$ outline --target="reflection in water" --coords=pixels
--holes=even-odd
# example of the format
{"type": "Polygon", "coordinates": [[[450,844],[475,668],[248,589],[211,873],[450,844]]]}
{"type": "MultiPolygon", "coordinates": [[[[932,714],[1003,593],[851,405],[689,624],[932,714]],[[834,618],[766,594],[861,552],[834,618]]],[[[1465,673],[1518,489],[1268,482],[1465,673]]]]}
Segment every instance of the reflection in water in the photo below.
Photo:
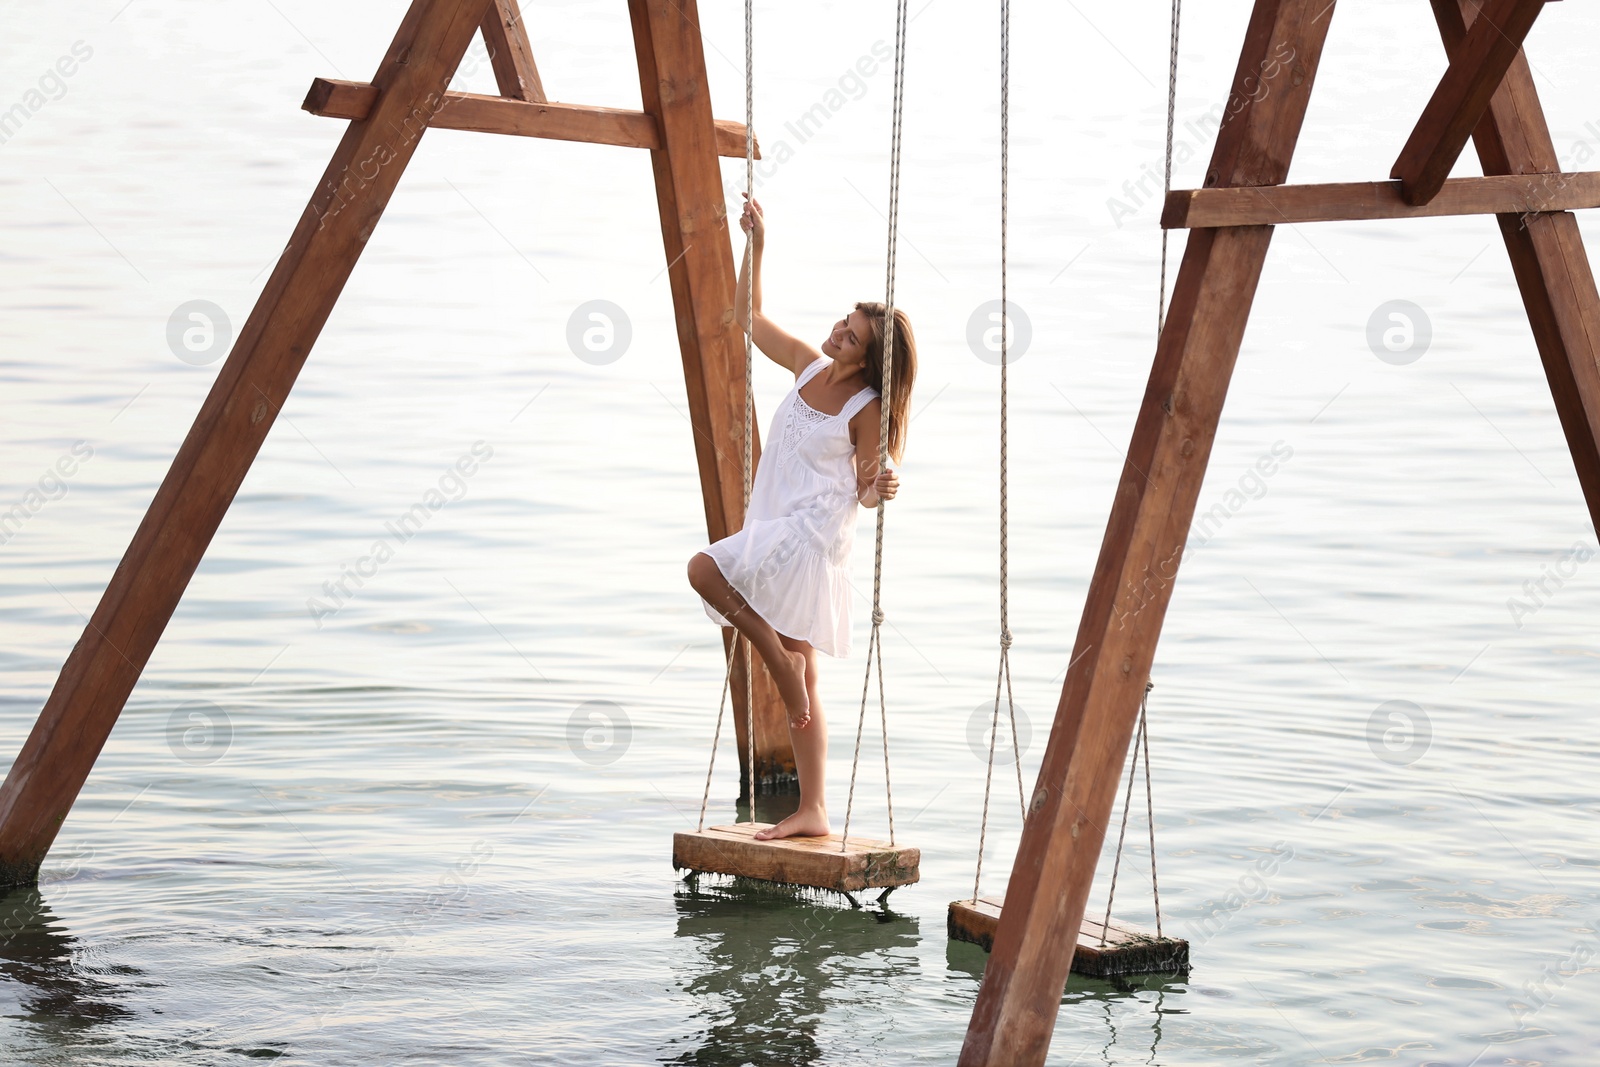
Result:
{"type": "Polygon", "coordinates": [[[920,930],[916,918],[877,908],[851,909],[813,901],[800,891],[737,882],[731,887],[710,887],[702,880],[698,889],[685,888],[676,895],[677,937],[692,939],[700,957],[682,984],[700,1006],[697,1015],[707,1023],[697,1047],[682,1051],[664,1050],[662,1063],[703,1066],[756,1064],[795,1067],[823,1062],[815,1034],[835,986],[874,988],[888,1002],[905,993],[920,971],[915,952],[920,930]]]}
{"type": "MultiPolygon", "coordinates": [[[[1190,988],[1186,976],[1157,974],[1098,978],[1071,973],[1062,996],[1061,1016],[1057,1025],[1057,1043],[1062,1047],[1077,1049],[1067,1029],[1097,1015],[1101,1021],[1095,1029],[1102,1063],[1129,1062],[1113,1055],[1114,1050],[1139,1049],[1147,1058],[1142,1061],[1155,1064],[1165,1015],[1188,1013],[1180,1007],[1167,1007],[1166,994],[1183,994],[1190,988]]],[[[964,984],[970,979],[971,985],[966,994],[969,1004],[976,998],[989,955],[977,945],[951,938],[947,942],[947,965],[951,978],[964,984]]]]}
{"type": "Polygon", "coordinates": [[[1119,1062],[1111,1053],[1120,1048],[1148,1050],[1147,1064],[1156,1064],[1165,1014],[1188,1014],[1184,1008],[1166,1006],[1167,993],[1181,994],[1187,991],[1187,978],[1173,975],[1149,975],[1098,979],[1072,975],[1063,999],[1064,1005],[1073,1002],[1097,1002],[1102,1013],[1105,1037],[1099,1055],[1104,1063],[1119,1062]]]}
{"type": "Polygon", "coordinates": [[[119,992],[113,983],[104,982],[72,961],[77,939],[64,931],[37,887],[19,887],[0,896],[0,985],[8,986],[7,993],[17,997],[24,1019],[42,1032],[55,1034],[92,1024],[129,1017],[132,1013],[112,1002],[119,992]]]}

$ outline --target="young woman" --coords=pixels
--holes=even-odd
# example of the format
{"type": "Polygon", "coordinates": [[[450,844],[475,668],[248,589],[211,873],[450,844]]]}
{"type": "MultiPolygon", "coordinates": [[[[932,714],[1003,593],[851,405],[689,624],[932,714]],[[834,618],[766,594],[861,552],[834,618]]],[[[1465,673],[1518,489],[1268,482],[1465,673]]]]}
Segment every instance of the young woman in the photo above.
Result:
{"type": "Polygon", "coordinates": [[[817,650],[838,658],[849,654],[851,620],[850,556],[858,506],[871,509],[896,495],[899,479],[892,468],[877,470],[881,419],[889,419],[888,454],[899,463],[907,431],[909,402],[916,369],[916,347],[908,318],[896,307],[891,397],[887,415],[881,401],[886,308],[881,302],[859,302],[835,324],[819,351],[773,324],[762,312],[760,273],[765,224],[759,204],[747,196],[740,224],[752,244],[750,277],[741,269],[735,302],[737,319],[762,353],[796,376],[796,383],[776,409],[755,476],[744,528],[697,553],[689,562],[688,576],[712,620],[741,631],[767,666],[785,702],[801,792],[798,810],[775,826],[756,833],[757,839],[826,835],[831,831],[823,795],[827,738],[818,691],[817,650]],[[754,323],[746,316],[753,285],[754,323]]]}

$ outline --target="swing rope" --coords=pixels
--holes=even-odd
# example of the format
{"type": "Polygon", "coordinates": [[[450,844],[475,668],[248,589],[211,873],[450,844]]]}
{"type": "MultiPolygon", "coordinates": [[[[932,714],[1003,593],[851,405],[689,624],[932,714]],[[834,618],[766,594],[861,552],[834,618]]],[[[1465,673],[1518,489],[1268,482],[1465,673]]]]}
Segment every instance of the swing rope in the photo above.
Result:
{"type": "Polygon", "coordinates": [[[707,776],[700,811],[697,832],[703,833],[717,749],[720,741],[720,732],[725,710],[726,702],[735,654],[738,648],[738,639],[736,635],[734,643],[730,644],[726,671],[723,683],[707,776]]]}
{"type": "MultiPolygon", "coordinates": [[[[905,47],[908,0],[899,0],[897,7],[894,90],[893,94],[886,266],[885,335],[877,472],[882,472],[888,464],[888,439],[895,332],[894,299],[899,193],[905,47]]],[[[882,672],[881,625],[885,617],[881,607],[881,586],[883,562],[884,502],[880,495],[876,511],[876,529],[872,621],[844,827],[841,836],[840,852],[846,851],[866,711],[868,691],[876,654],[890,846],[894,846],[895,836],[889,770],[886,705],[882,672]]]]}
{"type": "Polygon", "coordinates": [[[1128,771],[1128,787],[1125,795],[1123,815],[1115,856],[1105,915],[1100,936],[1100,945],[1106,943],[1117,881],[1131,806],[1132,791],[1142,758],[1146,788],[1147,814],[1151,863],[1151,873],[1157,937],[1162,937],[1162,924],[1156,864],[1151,776],[1148,748],[1147,711],[1148,695],[1153,686],[1153,682],[1147,682],[1141,704],[1136,736],[1134,742],[1131,765],[1128,771]]]}
{"type": "MultiPolygon", "coordinates": [[[[1101,931],[1100,944],[1106,943],[1120,862],[1126,833],[1134,781],[1142,757],[1145,779],[1152,887],[1157,937],[1163,936],[1156,862],[1151,775],[1148,747],[1147,704],[1153,682],[1147,681],[1141,703],[1127,790],[1104,920],[1101,931]]],[[[1164,191],[1170,193],[1174,151],[1173,142],[1181,12],[1181,0],[1172,0],[1165,152],[1164,191]]],[[[1162,228],[1161,279],[1158,297],[1158,341],[1164,327],[1168,248],[1168,231],[1162,228]]]]}
{"type": "MultiPolygon", "coordinates": [[[[746,765],[746,787],[751,822],[756,821],[754,772],[755,760],[753,706],[753,677],[750,642],[735,628],[731,641],[697,830],[703,832],[721,727],[737,652],[742,646],[745,686],[747,754],[746,765]]],[[[750,281],[747,291],[747,322],[749,326],[745,338],[745,392],[742,465],[743,507],[747,516],[752,489],[753,419],[753,344],[754,308],[753,240],[747,240],[744,259],[744,274],[750,281]]],[[[745,0],[745,37],[746,191],[753,202],[754,154],[753,111],[753,0],[745,0]]]]}
{"type": "Polygon", "coordinates": [[[979,898],[998,731],[1001,690],[1003,682],[1010,723],[1020,811],[1025,822],[1026,812],[1012,686],[1009,665],[1009,649],[1014,641],[1008,624],[1008,394],[1007,387],[1008,323],[1007,263],[1009,147],[1009,0],[1001,0],[1000,9],[1000,319],[1000,433],[999,494],[1000,653],[993,715],[991,721],[982,818],[972,900],[975,904],[979,898]]]}
{"type": "MultiPolygon", "coordinates": [[[[1179,51],[1179,33],[1181,18],[1181,0],[1173,0],[1171,15],[1171,28],[1169,58],[1169,79],[1166,123],[1164,193],[1171,194],[1174,147],[1175,100],[1179,51]]],[[[1166,310],[1166,297],[1169,231],[1163,227],[1161,233],[1160,290],[1158,296],[1158,318],[1157,335],[1158,341],[1163,330],[1166,310]]],[[[1163,205],[1167,201],[1164,194],[1163,205]]]]}
{"type": "MultiPolygon", "coordinates": [[[[746,242],[744,266],[749,283],[747,287],[747,321],[749,328],[745,334],[745,392],[742,467],[743,505],[741,521],[748,516],[753,474],[752,452],[754,408],[753,398],[754,269],[754,243],[753,238],[746,242]]],[[[753,112],[753,0],[745,0],[746,192],[753,205],[754,153],[753,112]]],[[[750,822],[756,822],[752,647],[748,639],[735,629],[735,644],[743,644],[744,656],[747,754],[746,767],[750,822]]]]}

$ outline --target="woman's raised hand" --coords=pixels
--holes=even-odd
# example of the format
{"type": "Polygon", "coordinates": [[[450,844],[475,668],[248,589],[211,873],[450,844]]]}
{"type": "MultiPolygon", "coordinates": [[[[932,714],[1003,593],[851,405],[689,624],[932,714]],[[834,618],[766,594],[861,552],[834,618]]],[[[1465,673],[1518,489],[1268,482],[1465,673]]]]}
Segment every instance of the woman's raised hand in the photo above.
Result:
{"type": "Polygon", "coordinates": [[[759,202],[752,199],[748,192],[741,192],[745,200],[740,221],[741,229],[748,235],[758,242],[764,241],[764,218],[759,202]]]}

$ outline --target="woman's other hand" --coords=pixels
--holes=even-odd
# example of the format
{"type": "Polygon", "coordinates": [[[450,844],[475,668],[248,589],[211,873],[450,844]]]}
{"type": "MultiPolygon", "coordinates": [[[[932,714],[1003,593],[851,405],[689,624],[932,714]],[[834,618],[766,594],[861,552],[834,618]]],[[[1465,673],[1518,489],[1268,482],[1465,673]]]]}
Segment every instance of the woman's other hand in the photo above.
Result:
{"type": "Polygon", "coordinates": [[[887,467],[873,480],[872,487],[879,499],[885,501],[893,499],[897,492],[899,481],[897,474],[892,468],[887,467]]]}

